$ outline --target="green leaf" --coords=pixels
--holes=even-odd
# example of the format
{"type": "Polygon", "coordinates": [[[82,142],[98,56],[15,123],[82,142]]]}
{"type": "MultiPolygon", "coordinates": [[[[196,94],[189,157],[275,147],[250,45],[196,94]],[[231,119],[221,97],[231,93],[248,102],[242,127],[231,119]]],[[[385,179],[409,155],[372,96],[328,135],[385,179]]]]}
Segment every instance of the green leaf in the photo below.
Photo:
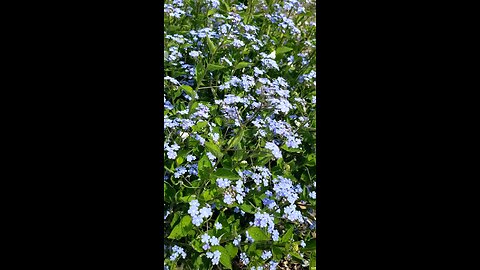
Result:
{"type": "Polygon", "coordinates": [[[232,168],[233,162],[232,164],[232,159],[229,155],[225,155],[222,160],[221,163],[223,167],[223,168],[230,169],[232,168]]]}
{"type": "Polygon", "coordinates": [[[268,6],[271,7],[273,3],[273,0],[266,0],[268,6]]]}
{"type": "Polygon", "coordinates": [[[198,63],[195,67],[196,74],[196,78],[197,84],[201,84],[201,80],[202,80],[205,73],[205,69],[203,65],[201,64],[203,63],[198,63]]]}
{"type": "Polygon", "coordinates": [[[279,260],[284,257],[283,256],[284,252],[283,253],[284,248],[281,248],[277,246],[274,246],[272,247],[273,259],[278,261],[279,260]]]}
{"type": "Polygon", "coordinates": [[[188,195],[180,197],[179,200],[181,202],[188,203],[193,200],[196,199],[196,195],[194,194],[190,195],[188,195]]]}
{"type": "Polygon", "coordinates": [[[225,66],[212,64],[208,64],[207,69],[208,70],[219,70],[225,68],[225,66]]]}
{"type": "Polygon", "coordinates": [[[240,209],[247,213],[254,214],[255,212],[253,206],[245,204],[241,204],[243,205],[240,205],[240,209]]]}
{"type": "Polygon", "coordinates": [[[205,128],[208,124],[208,122],[204,121],[200,121],[192,127],[192,131],[193,130],[197,132],[205,128]]]}
{"type": "Polygon", "coordinates": [[[179,155],[176,159],[176,161],[177,165],[181,165],[183,163],[184,159],[183,157],[179,155]]]}
{"type": "Polygon", "coordinates": [[[316,252],[312,252],[310,256],[310,263],[309,270],[316,270],[316,252]]]}
{"type": "Polygon", "coordinates": [[[216,13],[216,10],[214,9],[210,9],[207,14],[207,16],[209,16],[216,13]]]}
{"type": "Polygon", "coordinates": [[[234,244],[230,243],[226,245],[225,248],[229,254],[232,259],[235,257],[238,252],[238,248],[233,245],[234,244]]]}
{"type": "Polygon", "coordinates": [[[306,164],[304,165],[309,166],[311,167],[316,165],[316,158],[315,154],[311,154],[307,156],[307,160],[308,160],[306,164]]]}
{"type": "Polygon", "coordinates": [[[210,53],[213,54],[215,53],[216,49],[215,45],[213,43],[209,37],[208,36],[206,37],[208,48],[209,46],[210,53]]]}
{"type": "Polygon", "coordinates": [[[265,233],[264,231],[257,227],[252,227],[247,230],[250,236],[256,241],[266,241],[270,239],[265,233]]]}
{"type": "Polygon", "coordinates": [[[187,235],[187,234],[192,228],[191,218],[188,214],[181,219],[180,223],[175,226],[172,230],[171,234],[167,237],[170,239],[179,239],[187,235]]]}
{"type": "Polygon", "coordinates": [[[284,162],[283,158],[279,158],[277,161],[277,166],[282,169],[285,168],[283,166],[284,162]]]}
{"type": "Polygon", "coordinates": [[[283,243],[285,243],[290,241],[293,235],[293,226],[282,236],[281,241],[283,243]]]}
{"type": "Polygon", "coordinates": [[[181,85],[181,87],[190,97],[195,98],[195,94],[192,88],[193,87],[191,87],[187,85],[181,85]]]}
{"type": "Polygon", "coordinates": [[[231,260],[231,258],[228,251],[223,247],[221,246],[214,246],[211,248],[212,252],[218,250],[221,252],[220,261],[221,264],[227,269],[232,269],[231,260]]]}
{"type": "Polygon", "coordinates": [[[280,148],[288,152],[297,153],[302,153],[303,151],[303,150],[295,148],[290,148],[285,145],[282,145],[280,148]]]}
{"type": "Polygon", "coordinates": [[[235,151],[233,156],[232,159],[234,161],[240,161],[244,160],[244,155],[245,157],[246,151],[244,150],[238,150],[236,151],[235,151]]]}
{"type": "Polygon", "coordinates": [[[222,126],[222,122],[223,122],[221,118],[220,117],[216,117],[215,116],[214,121],[218,126],[222,126]]]}
{"type": "Polygon", "coordinates": [[[212,168],[212,165],[210,161],[206,155],[203,155],[200,159],[198,163],[198,172],[200,179],[204,180],[209,178],[210,173],[212,168]]]}
{"type": "Polygon", "coordinates": [[[230,7],[227,2],[228,1],[223,0],[219,1],[224,5],[225,8],[228,12],[232,11],[230,9],[230,7]]]}
{"type": "Polygon", "coordinates": [[[303,262],[304,259],[296,252],[290,252],[290,255],[295,258],[299,260],[301,262],[303,262]]]}
{"type": "Polygon", "coordinates": [[[301,249],[305,251],[316,250],[316,239],[313,239],[307,242],[305,247],[301,249]]]}
{"type": "Polygon", "coordinates": [[[164,185],[164,194],[165,202],[169,203],[174,201],[175,190],[169,185],[168,186],[165,182],[164,185]]]}
{"type": "Polygon", "coordinates": [[[238,63],[235,67],[235,69],[239,69],[247,67],[251,65],[252,65],[252,63],[246,62],[242,62],[238,63]]]}
{"type": "Polygon", "coordinates": [[[207,190],[203,192],[200,196],[203,200],[203,201],[207,202],[214,198],[213,193],[211,190],[207,190]]]}
{"type": "Polygon", "coordinates": [[[175,213],[170,224],[170,228],[173,228],[176,224],[177,226],[177,221],[181,220],[180,219],[180,215],[177,211],[177,213],[175,213]]]}
{"type": "Polygon", "coordinates": [[[215,144],[211,142],[206,142],[205,145],[206,148],[211,152],[218,158],[221,158],[223,155],[219,147],[215,144]]]}
{"type": "Polygon", "coordinates": [[[194,102],[193,100],[189,102],[189,112],[188,114],[190,115],[195,111],[198,106],[199,103],[195,101],[194,102]]]}
{"type": "Polygon", "coordinates": [[[263,166],[270,161],[273,157],[273,155],[269,153],[266,153],[262,154],[258,157],[257,164],[259,166],[263,166]]]}
{"type": "MultiPolygon", "coordinates": [[[[248,254],[251,255],[255,254],[256,248],[257,248],[256,243],[252,243],[250,244],[249,244],[247,251],[248,254]]],[[[245,251],[245,248],[244,249],[245,251]]]]}
{"type": "Polygon", "coordinates": [[[191,242],[191,246],[198,252],[202,253],[203,251],[202,247],[202,243],[198,240],[196,239],[191,242]]]}
{"type": "MultiPolygon", "coordinates": [[[[208,261],[206,257],[202,254],[203,255],[198,256],[194,263],[194,269],[207,269],[206,265],[208,265],[208,261]]],[[[175,268],[170,268],[173,269],[175,268]]]]}
{"type": "Polygon", "coordinates": [[[253,200],[255,204],[257,207],[261,207],[262,206],[262,202],[255,194],[253,197],[253,200]]]}
{"type": "Polygon", "coordinates": [[[277,58],[285,53],[293,50],[292,48],[288,47],[280,47],[275,50],[277,58]]]}
{"type": "Polygon", "coordinates": [[[231,170],[229,170],[224,168],[220,168],[216,170],[213,175],[218,178],[223,178],[236,180],[242,178],[231,170]]]}
{"type": "Polygon", "coordinates": [[[241,141],[244,135],[244,130],[242,129],[240,129],[238,133],[234,138],[229,140],[228,145],[229,149],[230,148],[237,146],[241,141]]]}
{"type": "Polygon", "coordinates": [[[177,97],[181,96],[182,92],[180,89],[179,89],[178,89],[174,92],[173,99],[179,98],[177,97]]]}

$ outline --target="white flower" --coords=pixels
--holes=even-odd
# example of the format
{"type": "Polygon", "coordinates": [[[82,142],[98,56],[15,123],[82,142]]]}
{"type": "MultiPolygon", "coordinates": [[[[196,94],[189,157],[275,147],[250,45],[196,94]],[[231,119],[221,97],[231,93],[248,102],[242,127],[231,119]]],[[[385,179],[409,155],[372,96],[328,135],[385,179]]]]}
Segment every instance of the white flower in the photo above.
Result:
{"type": "Polygon", "coordinates": [[[194,58],[196,58],[200,55],[202,54],[198,51],[192,51],[188,54],[194,58]]]}

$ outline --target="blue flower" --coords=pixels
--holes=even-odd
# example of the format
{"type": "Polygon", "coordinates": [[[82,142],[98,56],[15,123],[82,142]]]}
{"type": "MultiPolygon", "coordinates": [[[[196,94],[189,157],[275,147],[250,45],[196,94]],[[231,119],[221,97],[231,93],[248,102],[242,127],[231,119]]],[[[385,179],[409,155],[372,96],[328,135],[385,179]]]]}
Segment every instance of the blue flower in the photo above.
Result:
{"type": "Polygon", "coordinates": [[[244,253],[242,253],[240,254],[240,258],[241,262],[245,265],[248,265],[249,264],[249,260],[248,256],[244,253]]]}
{"type": "Polygon", "coordinates": [[[205,144],[205,139],[199,135],[197,134],[196,133],[194,138],[199,141],[202,146],[205,144]]]}
{"type": "Polygon", "coordinates": [[[279,239],[279,234],[278,230],[274,229],[272,233],[272,240],[274,241],[278,241],[279,239]]]}
{"type": "Polygon", "coordinates": [[[189,203],[190,207],[197,208],[201,205],[199,204],[198,200],[194,199],[195,200],[191,200],[189,203]]]}
{"type": "Polygon", "coordinates": [[[213,133],[212,136],[213,141],[216,143],[218,142],[219,138],[219,134],[217,133],[213,133]]]}
{"type": "Polygon", "coordinates": [[[267,142],[265,146],[265,148],[271,150],[275,158],[277,158],[277,159],[282,157],[281,151],[280,150],[276,144],[272,142],[267,142]]]}
{"type": "Polygon", "coordinates": [[[219,239],[217,237],[213,236],[210,238],[210,243],[212,246],[216,246],[219,245],[219,239]]]}
{"type": "Polygon", "coordinates": [[[278,266],[278,262],[271,260],[273,261],[270,261],[269,269],[272,270],[276,270],[277,266],[278,266]]]}
{"type": "Polygon", "coordinates": [[[272,254],[271,251],[263,251],[263,253],[261,257],[263,258],[261,259],[268,260],[271,256],[272,258],[272,254]]]}
{"type": "Polygon", "coordinates": [[[200,226],[203,221],[203,220],[200,216],[196,215],[197,216],[192,216],[192,224],[193,224],[198,227],[199,226],[200,226]]]}
{"type": "Polygon", "coordinates": [[[207,252],[206,254],[207,258],[213,259],[212,260],[212,264],[214,265],[218,265],[218,264],[220,258],[221,254],[221,252],[217,250],[212,253],[213,252],[207,252]]]}
{"type": "Polygon", "coordinates": [[[231,184],[230,180],[221,178],[218,178],[216,181],[218,186],[221,188],[228,188],[231,184]]]}
{"type": "Polygon", "coordinates": [[[199,211],[201,219],[202,218],[207,218],[211,216],[212,214],[211,208],[209,206],[205,206],[207,207],[204,207],[199,211]]]}
{"type": "Polygon", "coordinates": [[[208,152],[206,154],[208,158],[211,162],[213,164],[215,162],[216,158],[212,153],[208,152]]]}
{"type": "Polygon", "coordinates": [[[251,237],[250,236],[248,232],[248,231],[245,232],[246,236],[246,241],[253,243],[254,241],[255,240],[251,237]]]}
{"type": "Polygon", "coordinates": [[[204,243],[208,243],[210,239],[210,236],[206,233],[202,235],[201,238],[201,242],[204,243]]]}
{"type": "Polygon", "coordinates": [[[265,58],[261,60],[262,64],[268,69],[274,69],[279,70],[278,64],[277,64],[275,60],[267,58],[265,58]]]}
{"type": "Polygon", "coordinates": [[[170,256],[170,260],[174,261],[175,260],[180,256],[185,259],[186,257],[186,252],[185,254],[184,249],[175,245],[176,246],[172,247],[173,254],[170,256]]]}
{"type": "Polygon", "coordinates": [[[240,194],[237,194],[235,198],[238,203],[240,204],[244,203],[243,202],[244,197],[240,194]]]}
{"type": "Polygon", "coordinates": [[[241,241],[241,235],[238,235],[233,241],[233,245],[238,246],[240,245],[241,241]]]}
{"type": "Polygon", "coordinates": [[[230,194],[225,194],[224,197],[224,203],[226,203],[228,205],[233,204],[234,200],[230,194]]]}
{"type": "Polygon", "coordinates": [[[245,45],[243,41],[236,39],[235,38],[232,44],[233,46],[239,48],[239,47],[243,47],[245,45]]]}
{"type": "Polygon", "coordinates": [[[301,212],[295,209],[297,207],[293,204],[290,205],[284,208],[284,215],[282,216],[292,221],[297,221],[302,222],[304,221],[304,217],[302,216],[301,212]]]}
{"type": "Polygon", "coordinates": [[[201,56],[201,52],[197,51],[192,51],[188,54],[194,58],[197,58],[200,54],[201,56]]]}

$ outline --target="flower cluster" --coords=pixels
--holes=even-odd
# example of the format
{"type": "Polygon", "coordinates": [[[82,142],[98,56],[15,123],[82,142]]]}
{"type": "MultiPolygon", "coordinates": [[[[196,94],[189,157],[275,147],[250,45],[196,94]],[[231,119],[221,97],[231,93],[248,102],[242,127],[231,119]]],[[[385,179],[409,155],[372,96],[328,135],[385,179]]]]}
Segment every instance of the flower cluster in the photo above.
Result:
{"type": "Polygon", "coordinates": [[[171,256],[170,255],[170,260],[175,260],[180,256],[185,259],[186,257],[186,252],[185,254],[184,249],[175,245],[176,246],[172,247],[172,252],[173,252],[171,256]]]}
{"type": "Polygon", "coordinates": [[[200,205],[198,201],[199,200],[193,200],[191,201],[190,202],[190,207],[188,211],[188,212],[191,216],[192,220],[192,223],[196,226],[200,226],[204,220],[208,218],[212,215],[212,211],[210,206],[206,206],[200,209],[198,208],[200,205]]]}
{"type": "Polygon", "coordinates": [[[258,0],[252,1],[224,0],[166,0],[164,4],[164,136],[163,181],[165,202],[164,207],[165,269],[245,269],[264,270],[277,269],[279,264],[303,262],[303,268],[312,263],[312,246],[316,236],[316,149],[316,75],[315,2],[311,0],[258,0]],[[290,248],[285,248],[278,242],[287,237],[290,248]]]}
{"type": "Polygon", "coordinates": [[[221,252],[217,250],[212,253],[213,252],[207,252],[206,255],[208,259],[209,257],[212,261],[213,266],[214,265],[218,265],[219,259],[220,261],[221,252]]]}

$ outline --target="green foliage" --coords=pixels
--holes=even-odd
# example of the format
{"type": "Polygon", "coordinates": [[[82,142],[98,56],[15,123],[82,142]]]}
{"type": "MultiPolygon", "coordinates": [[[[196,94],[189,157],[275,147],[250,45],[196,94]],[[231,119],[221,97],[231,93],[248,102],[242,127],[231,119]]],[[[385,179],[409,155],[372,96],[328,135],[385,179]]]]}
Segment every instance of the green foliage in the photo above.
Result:
{"type": "Polygon", "coordinates": [[[184,216],[181,220],[180,223],[175,226],[172,231],[168,237],[170,239],[179,239],[186,236],[187,234],[191,229],[193,227],[191,221],[191,217],[187,215],[188,216],[184,216]]]}
{"type": "Polygon", "coordinates": [[[316,61],[315,18],[315,2],[310,0],[245,0],[218,0],[218,7],[214,0],[166,0],[164,7],[164,36],[165,152],[162,166],[165,170],[164,189],[164,212],[165,264],[170,270],[181,269],[249,269],[258,266],[271,270],[274,263],[286,263],[292,269],[316,269],[315,197],[316,173],[316,103],[315,65],[316,61]],[[295,190],[294,204],[290,202],[288,196],[283,196],[281,189],[295,190]],[[299,212],[303,221],[287,214],[288,206],[299,212]],[[273,220],[274,226],[257,221],[265,216],[273,220]],[[219,240],[215,244],[202,242],[207,236],[219,240]],[[278,182],[283,178],[292,182],[279,188],[278,182]],[[221,254],[216,262],[212,255],[216,250],[221,254]],[[174,247],[184,251],[186,256],[174,251],[174,247]],[[241,259],[243,255],[248,256],[248,265],[241,259]],[[198,220],[201,210],[206,215],[198,220]],[[272,143],[278,147],[278,152],[272,148],[272,143]],[[196,202],[199,206],[195,209],[191,208],[196,202]],[[269,200],[276,204],[270,208],[269,200]],[[300,143],[291,140],[294,136],[300,143]]]}

